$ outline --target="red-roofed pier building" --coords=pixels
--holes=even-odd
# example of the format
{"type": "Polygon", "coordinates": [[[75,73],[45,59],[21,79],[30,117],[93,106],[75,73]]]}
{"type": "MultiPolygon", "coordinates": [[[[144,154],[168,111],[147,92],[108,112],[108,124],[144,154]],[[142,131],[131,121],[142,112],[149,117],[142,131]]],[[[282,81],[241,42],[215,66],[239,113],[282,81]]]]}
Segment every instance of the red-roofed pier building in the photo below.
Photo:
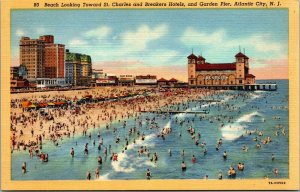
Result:
{"type": "Polygon", "coordinates": [[[235,62],[229,63],[208,63],[204,57],[194,55],[193,53],[187,57],[188,59],[188,82],[189,86],[206,86],[204,87],[213,86],[236,86],[251,85],[255,84],[255,76],[249,73],[249,58],[243,53],[240,52],[235,55],[235,62]]]}

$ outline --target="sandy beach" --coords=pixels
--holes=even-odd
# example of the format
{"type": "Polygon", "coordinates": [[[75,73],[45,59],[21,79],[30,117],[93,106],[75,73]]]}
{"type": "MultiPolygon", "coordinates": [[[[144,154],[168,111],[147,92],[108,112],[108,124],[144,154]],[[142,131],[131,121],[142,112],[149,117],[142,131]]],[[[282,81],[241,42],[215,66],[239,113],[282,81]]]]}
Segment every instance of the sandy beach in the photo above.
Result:
{"type": "Polygon", "coordinates": [[[181,89],[167,90],[155,88],[139,87],[99,87],[86,90],[72,91],[55,91],[31,93],[11,94],[11,143],[12,150],[19,150],[21,146],[25,149],[30,146],[41,146],[45,140],[51,140],[54,142],[58,142],[60,138],[67,137],[77,134],[86,134],[87,130],[105,125],[106,129],[110,128],[110,123],[114,121],[120,121],[130,117],[137,117],[140,111],[154,111],[164,106],[172,105],[194,99],[198,98],[212,92],[212,91],[196,89],[181,89]],[[73,101],[73,103],[63,107],[47,107],[43,109],[48,115],[41,115],[40,110],[25,108],[21,105],[25,101],[29,101],[32,103],[42,103],[61,101],[73,101]],[[86,103],[79,105],[75,102],[88,95],[92,96],[93,98],[100,97],[104,98],[115,97],[115,100],[86,103]],[[130,94],[135,96],[123,98],[118,97],[130,94]],[[72,107],[77,106],[76,113],[72,107]]]}

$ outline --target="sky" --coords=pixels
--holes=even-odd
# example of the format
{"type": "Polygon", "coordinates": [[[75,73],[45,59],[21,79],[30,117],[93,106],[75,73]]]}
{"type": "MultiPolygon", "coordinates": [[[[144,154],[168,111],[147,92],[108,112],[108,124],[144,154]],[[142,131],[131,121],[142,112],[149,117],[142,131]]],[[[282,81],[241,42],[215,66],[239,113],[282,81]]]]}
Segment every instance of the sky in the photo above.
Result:
{"type": "Polygon", "coordinates": [[[250,59],[250,73],[254,74],[257,79],[288,79],[288,9],[237,9],[223,10],[208,9],[146,10],[122,10],[12,10],[11,15],[11,47],[12,51],[11,66],[19,65],[19,40],[23,35],[35,39],[42,35],[50,34],[54,35],[55,43],[65,44],[69,51],[91,55],[94,69],[103,69],[105,73],[118,75],[123,74],[143,75],[152,74],[169,79],[173,77],[187,82],[187,56],[192,53],[205,57],[207,62],[214,63],[235,62],[234,55],[239,52],[239,47],[250,59]]]}

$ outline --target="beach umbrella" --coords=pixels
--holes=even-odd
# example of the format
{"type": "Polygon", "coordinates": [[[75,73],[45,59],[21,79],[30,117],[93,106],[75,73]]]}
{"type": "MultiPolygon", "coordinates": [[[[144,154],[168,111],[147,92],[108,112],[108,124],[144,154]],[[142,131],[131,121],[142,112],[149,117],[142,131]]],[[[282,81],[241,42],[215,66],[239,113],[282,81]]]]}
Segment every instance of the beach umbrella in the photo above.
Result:
{"type": "Polygon", "coordinates": [[[23,103],[22,101],[22,107],[24,108],[28,108],[32,103],[28,101],[24,101],[23,103]]]}
{"type": "Polygon", "coordinates": [[[39,103],[39,107],[44,107],[49,106],[45,103],[39,103]]]}
{"type": "Polygon", "coordinates": [[[32,104],[27,107],[29,108],[36,108],[36,105],[32,104]]]}
{"type": "Polygon", "coordinates": [[[56,105],[52,102],[48,102],[48,104],[47,102],[48,106],[54,106],[56,105]]]}

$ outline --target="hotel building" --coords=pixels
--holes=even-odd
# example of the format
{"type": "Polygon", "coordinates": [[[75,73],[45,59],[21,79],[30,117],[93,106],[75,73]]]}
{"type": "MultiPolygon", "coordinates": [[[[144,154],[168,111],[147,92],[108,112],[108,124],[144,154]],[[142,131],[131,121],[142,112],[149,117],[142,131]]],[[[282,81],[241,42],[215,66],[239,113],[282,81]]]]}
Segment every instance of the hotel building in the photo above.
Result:
{"type": "Polygon", "coordinates": [[[20,64],[25,66],[28,71],[28,76],[27,76],[29,80],[34,80],[38,78],[65,78],[64,65],[64,60],[65,45],[61,44],[54,44],[54,36],[50,35],[39,36],[39,39],[31,39],[28,37],[22,37],[19,44],[20,48],[20,64]]]}
{"type": "Polygon", "coordinates": [[[255,84],[255,76],[249,73],[249,58],[243,53],[240,52],[235,55],[235,62],[229,63],[208,63],[204,57],[194,55],[193,53],[187,57],[188,61],[188,82],[189,86],[203,86],[207,87],[212,86],[221,86],[248,85],[255,84]]]}
{"type": "Polygon", "coordinates": [[[66,52],[65,67],[65,72],[66,84],[76,86],[85,86],[90,85],[92,77],[92,66],[91,57],[88,55],[77,53],[71,53],[67,48],[66,52]]]}
{"type": "Polygon", "coordinates": [[[39,38],[45,42],[44,53],[44,65],[45,73],[44,77],[47,78],[64,78],[65,76],[65,45],[61,44],[54,44],[54,37],[51,35],[44,35],[46,36],[42,36],[39,38]]]}
{"type": "Polygon", "coordinates": [[[28,72],[28,79],[33,79],[40,78],[44,77],[44,49],[45,43],[43,40],[39,39],[31,39],[28,37],[22,37],[19,44],[20,50],[20,64],[22,64],[27,68],[28,72]]]}

